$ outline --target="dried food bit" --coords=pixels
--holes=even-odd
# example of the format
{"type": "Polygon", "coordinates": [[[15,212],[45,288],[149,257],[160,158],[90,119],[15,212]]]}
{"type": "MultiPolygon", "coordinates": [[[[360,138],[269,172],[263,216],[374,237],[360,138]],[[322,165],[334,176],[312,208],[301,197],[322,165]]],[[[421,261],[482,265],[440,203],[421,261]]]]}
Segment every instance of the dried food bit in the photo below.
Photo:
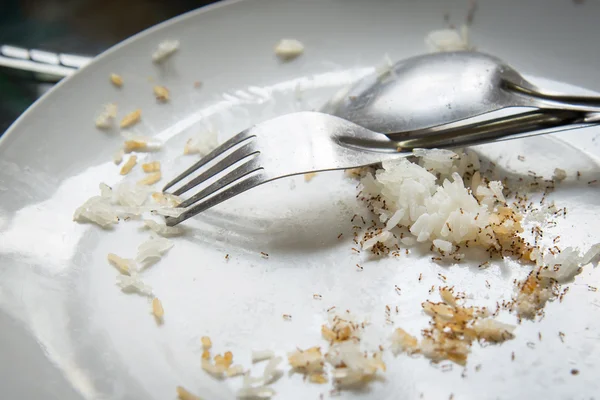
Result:
{"type": "Polygon", "coordinates": [[[473,50],[473,46],[470,44],[469,35],[469,27],[466,25],[462,25],[459,32],[457,29],[446,29],[433,31],[428,34],[425,39],[425,43],[429,47],[431,51],[438,52],[463,51],[473,50]]]}
{"type": "Polygon", "coordinates": [[[560,182],[567,178],[567,174],[565,170],[559,168],[555,168],[552,179],[560,182]]]}
{"type": "Polygon", "coordinates": [[[184,388],[180,386],[176,387],[176,392],[179,400],[202,400],[202,398],[193,394],[184,388]]]}
{"type": "Polygon", "coordinates": [[[134,137],[130,135],[130,138],[125,141],[123,145],[123,150],[125,153],[138,152],[153,152],[158,150],[162,147],[162,143],[155,138],[138,136],[134,137]]]}
{"type": "Polygon", "coordinates": [[[137,156],[133,155],[129,157],[129,158],[126,162],[122,167],[120,171],[120,175],[127,175],[134,167],[137,163],[137,156]]]}
{"type": "Polygon", "coordinates": [[[310,173],[306,173],[304,174],[304,178],[305,182],[308,182],[312,180],[317,174],[316,172],[312,172],[310,173]]]}
{"type": "Polygon", "coordinates": [[[136,109],[123,117],[120,123],[120,127],[123,128],[127,128],[132,126],[140,122],[141,118],[141,111],[140,109],[136,109]]]}
{"type": "Polygon", "coordinates": [[[274,357],[275,355],[273,351],[269,350],[262,350],[258,351],[254,350],[256,351],[252,351],[251,357],[252,361],[252,363],[256,363],[261,361],[268,360],[274,357]]]}
{"type": "MultiPolygon", "coordinates": [[[[298,349],[295,351],[288,354],[288,362],[295,372],[299,372],[307,376],[311,377],[314,375],[322,375],[324,372],[324,367],[325,363],[323,355],[319,347],[314,347],[304,350],[298,349]]],[[[313,382],[317,384],[322,382],[313,382]]]]}
{"type": "Polygon", "coordinates": [[[149,173],[156,172],[160,171],[161,167],[161,165],[159,161],[152,161],[154,162],[146,163],[142,164],[142,168],[144,172],[149,173]]]}
{"type": "Polygon", "coordinates": [[[162,303],[156,296],[152,301],[152,313],[159,324],[163,322],[164,314],[164,309],[162,305],[162,303]]]}
{"type": "Polygon", "coordinates": [[[201,343],[204,350],[207,350],[211,348],[212,346],[212,342],[209,336],[203,336],[201,339],[201,343]]]}
{"type": "Polygon", "coordinates": [[[107,257],[108,261],[118,269],[120,273],[128,275],[133,271],[137,270],[134,260],[124,259],[110,252],[107,257]]]}
{"type": "Polygon", "coordinates": [[[138,182],[139,185],[150,185],[154,184],[159,181],[162,177],[162,175],[160,171],[152,173],[151,173],[147,175],[147,176],[140,180],[138,182]]]}
{"type": "Polygon", "coordinates": [[[276,55],[283,61],[290,61],[296,58],[301,55],[304,51],[304,45],[299,41],[295,39],[281,39],[276,45],[274,50],[276,55]]]}
{"type": "Polygon", "coordinates": [[[142,152],[147,150],[148,144],[146,141],[140,140],[126,140],[124,143],[123,151],[126,153],[136,152],[142,152]]]}
{"type": "Polygon", "coordinates": [[[113,73],[111,74],[110,75],[110,80],[113,85],[119,88],[123,86],[123,80],[121,76],[117,74],[113,73]]]}
{"type": "Polygon", "coordinates": [[[180,43],[178,40],[165,40],[160,43],[155,51],[152,55],[153,62],[158,64],[163,62],[179,49],[180,43]]]}
{"type": "Polygon", "coordinates": [[[113,103],[110,103],[105,105],[101,113],[96,117],[95,122],[96,127],[100,129],[109,129],[113,127],[117,114],[117,105],[113,103]]]}
{"type": "Polygon", "coordinates": [[[472,343],[476,340],[485,341],[491,343],[498,343],[513,338],[512,332],[515,326],[502,323],[487,317],[487,312],[484,308],[480,310],[473,307],[466,307],[459,304],[460,297],[453,294],[452,289],[446,287],[440,289],[440,295],[445,303],[434,303],[428,300],[422,304],[424,312],[432,318],[429,328],[423,331],[423,338],[419,343],[416,338],[398,328],[391,339],[394,353],[405,352],[411,354],[420,353],[434,362],[439,362],[443,360],[449,360],[460,365],[465,365],[472,343]]]}
{"type": "Polygon", "coordinates": [[[391,338],[392,344],[391,350],[394,354],[398,354],[403,352],[409,354],[413,354],[419,352],[418,343],[417,338],[409,334],[401,328],[397,328],[391,338]]]}
{"type": "Polygon", "coordinates": [[[153,87],[153,91],[155,96],[158,101],[162,102],[166,102],[170,100],[170,91],[164,86],[157,85],[153,87]]]}

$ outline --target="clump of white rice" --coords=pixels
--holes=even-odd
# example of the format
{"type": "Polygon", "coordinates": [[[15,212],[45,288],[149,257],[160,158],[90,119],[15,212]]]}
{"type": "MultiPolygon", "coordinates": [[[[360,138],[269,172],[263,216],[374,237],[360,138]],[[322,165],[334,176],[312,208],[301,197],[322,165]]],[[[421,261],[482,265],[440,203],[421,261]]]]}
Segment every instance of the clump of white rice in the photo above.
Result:
{"type": "MultiPolygon", "coordinates": [[[[103,228],[109,228],[123,220],[138,219],[145,213],[151,213],[161,215],[177,216],[184,210],[174,209],[180,200],[169,194],[153,193],[153,189],[145,185],[134,185],[124,182],[113,189],[104,183],[99,184],[100,195],[93,196],[75,210],[73,220],[82,223],[93,223],[103,228]]],[[[158,222],[151,219],[144,219],[144,226],[160,236],[177,236],[184,233],[184,229],[180,227],[168,227],[162,221],[158,222]]]]}
{"type": "Polygon", "coordinates": [[[387,241],[393,238],[384,231],[394,232],[398,226],[413,235],[417,242],[431,242],[439,249],[447,253],[452,252],[455,246],[469,241],[484,247],[497,246],[497,240],[491,224],[496,221],[494,217],[497,207],[505,205],[501,182],[483,182],[476,171],[480,163],[474,153],[462,153],[458,154],[448,150],[425,150],[421,149],[414,152],[420,159],[420,165],[401,159],[384,162],[381,169],[372,174],[367,174],[361,181],[362,196],[366,197],[369,205],[385,226],[379,237],[366,241],[362,246],[369,247],[374,240],[387,241]],[[473,190],[466,185],[462,176],[472,177],[470,181],[477,186],[473,190]]]}

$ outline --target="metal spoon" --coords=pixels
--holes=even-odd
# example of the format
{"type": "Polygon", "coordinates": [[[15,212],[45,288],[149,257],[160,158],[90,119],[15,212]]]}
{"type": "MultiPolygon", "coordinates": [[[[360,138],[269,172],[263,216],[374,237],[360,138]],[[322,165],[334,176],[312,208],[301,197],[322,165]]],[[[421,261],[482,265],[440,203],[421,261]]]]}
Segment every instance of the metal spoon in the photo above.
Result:
{"type": "MultiPolygon", "coordinates": [[[[433,128],[450,124],[456,128],[463,121],[491,112],[513,107],[528,107],[540,109],[539,120],[549,119],[556,120],[555,116],[541,110],[557,110],[575,113],[600,112],[600,97],[565,95],[544,91],[529,82],[516,71],[496,57],[476,52],[449,52],[423,55],[400,61],[394,65],[390,71],[382,76],[369,76],[356,83],[347,94],[328,104],[324,111],[351,121],[374,131],[384,133],[392,139],[413,139],[431,135],[433,128]]],[[[566,114],[571,120],[576,114],[566,114]]],[[[503,126],[495,124],[499,129],[503,126]]]]}

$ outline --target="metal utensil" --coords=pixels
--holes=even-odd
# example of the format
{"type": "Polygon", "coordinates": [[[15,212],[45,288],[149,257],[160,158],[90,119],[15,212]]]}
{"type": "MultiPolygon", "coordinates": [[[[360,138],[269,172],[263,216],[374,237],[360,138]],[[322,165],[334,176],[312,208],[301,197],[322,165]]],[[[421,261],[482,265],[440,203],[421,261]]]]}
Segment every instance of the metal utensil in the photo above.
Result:
{"type": "Polygon", "coordinates": [[[27,49],[14,46],[4,45],[0,45],[0,67],[7,68],[19,72],[23,72],[32,73],[35,78],[41,81],[48,82],[56,82],[64,77],[69,76],[84,66],[91,62],[91,58],[82,56],[58,53],[32,49],[27,49]]]}
{"type": "MultiPolygon", "coordinates": [[[[429,135],[431,128],[450,123],[467,120],[480,115],[511,107],[529,107],[546,110],[563,110],[594,112],[600,111],[600,97],[563,95],[542,90],[529,82],[515,70],[496,57],[481,53],[461,51],[461,52],[436,53],[419,56],[397,62],[384,76],[370,76],[356,83],[347,93],[325,107],[324,111],[356,123],[373,131],[384,133],[394,139],[412,139],[429,135]]],[[[554,119],[552,115],[542,111],[541,118],[554,119]]]]}
{"type": "Polygon", "coordinates": [[[379,163],[385,160],[411,155],[411,152],[398,153],[394,142],[384,135],[374,132],[338,117],[316,112],[299,112],[278,117],[256,125],[238,134],[221,145],[166,185],[163,191],[167,190],[197,171],[201,173],[172,193],[176,195],[182,195],[200,184],[208,183],[208,185],[178,206],[187,209],[178,217],[166,217],[166,224],[173,226],[205,210],[258,185],[280,178],[312,172],[353,168],[379,163]],[[373,144],[373,150],[368,148],[373,144]]]}
{"type": "Polygon", "coordinates": [[[563,127],[563,130],[590,126],[597,120],[584,113],[569,111],[545,111],[548,115],[542,115],[537,112],[522,116],[517,121],[512,117],[498,120],[494,125],[486,121],[465,127],[440,131],[427,138],[412,139],[396,142],[381,134],[370,130],[338,117],[316,112],[299,112],[278,117],[251,127],[230,139],[179,175],[164,187],[166,191],[198,171],[201,173],[174,191],[174,195],[181,195],[200,185],[205,185],[202,189],[177,206],[186,210],[177,217],[166,217],[167,226],[173,226],[222,202],[261,184],[284,177],[319,171],[355,168],[379,163],[386,160],[410,156],[414,147],[450,147],[466,144],[475,144],[536,134],[532,132],[523,133],[523,129],[539,129],[563,127]]]}

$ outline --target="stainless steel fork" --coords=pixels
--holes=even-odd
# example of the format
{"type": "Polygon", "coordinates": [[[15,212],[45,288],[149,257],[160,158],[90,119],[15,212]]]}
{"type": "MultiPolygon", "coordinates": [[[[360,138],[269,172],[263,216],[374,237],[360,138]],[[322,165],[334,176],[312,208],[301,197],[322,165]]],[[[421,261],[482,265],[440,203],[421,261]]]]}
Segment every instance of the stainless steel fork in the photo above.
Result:
{"type": "Polygon", "coordinates": [[[299,112],[278,117],[256,125],[231,138],[178,176],[165,186],[163,191],[167,191],[198,170],[198,175],[171,193],[179,196],[200,185],[206,186],[182,202],[179,207],[187,209],[177,217],[167,217],[166,222],[168,226],[173,226],[251,188],[279,178],[313,172],[345,169],[371,165],[390,159],[412,155],[410,151],[398,152],[396,144],[384,135],[374,132],[343,119],[326,114],[315,112],[299,112]]]}

